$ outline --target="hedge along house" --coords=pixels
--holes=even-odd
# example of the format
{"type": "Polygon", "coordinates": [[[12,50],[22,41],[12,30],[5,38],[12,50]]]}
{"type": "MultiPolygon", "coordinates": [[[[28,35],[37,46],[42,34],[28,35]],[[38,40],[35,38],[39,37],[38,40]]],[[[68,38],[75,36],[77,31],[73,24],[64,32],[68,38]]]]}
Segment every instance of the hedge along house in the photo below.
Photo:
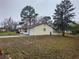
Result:
{"type": "Polygon", "coordinates": [[[46,23],[40,23],[42,24],[37,24],[29,26],[27,26],[27,29],[24,29],[22,25],[19,26],[18,29],[20,28],[20,33],[22,33],[22,32],[27,34],[30,35],[56,35],[57,34],[53,28],[53,27],[49,25],[46,23]]]}

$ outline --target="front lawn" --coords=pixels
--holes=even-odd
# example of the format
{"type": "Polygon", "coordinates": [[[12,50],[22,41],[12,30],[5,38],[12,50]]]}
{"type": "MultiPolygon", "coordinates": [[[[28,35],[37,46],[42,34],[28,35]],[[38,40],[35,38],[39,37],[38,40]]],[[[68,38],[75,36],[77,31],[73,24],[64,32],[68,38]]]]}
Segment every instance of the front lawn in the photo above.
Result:
{"type": "Polygon", "coordinates": [[[0,39],[0,48],[3,49],[4,52],[6,53],[6,52],[11,54],[12,58],[15,59],[23,59],[21,58],[25,59],[23,58],[28,59],[79,59],[79,37],[69,37],[55,36],[32,36],[30,37],[26,37],[14,38],[0,39]]]}
{"type": "Polygon", "coordinates": [[[11,35],[16,35],[16,32],[0,32],[0,36],[11,35]]]}

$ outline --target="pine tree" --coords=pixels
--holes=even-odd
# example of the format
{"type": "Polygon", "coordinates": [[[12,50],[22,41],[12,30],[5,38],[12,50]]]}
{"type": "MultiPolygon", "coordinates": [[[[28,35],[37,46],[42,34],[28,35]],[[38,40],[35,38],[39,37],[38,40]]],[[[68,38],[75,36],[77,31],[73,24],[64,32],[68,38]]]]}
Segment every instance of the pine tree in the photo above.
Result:
{"type": "Polygon", "coordinates": [[[57,4],[53,18],[54,19],[54,23],[53,24],[55,29],[58,31],[62,32],[63,37],[64,35],[66,30],[68,30],[69,23],[70,23],[74,22],[71,20],[73,19],[75,15],[76,14],[72,12],[75,8],[74,9],[73,5],[70,0],[64,0],[59,4],[57,4]]]}
{"type": "Polygon", "coordinates": [[[38,14],[36,13],[34,8],[30,6],[27,6],[23,8],[21,12],[21,16],[20,14],[21,18],[21,20],[26,22],[30,22],[29,23],[31,26],[31,22],[32,22],[34,18],[36,18],[38,14]]]}

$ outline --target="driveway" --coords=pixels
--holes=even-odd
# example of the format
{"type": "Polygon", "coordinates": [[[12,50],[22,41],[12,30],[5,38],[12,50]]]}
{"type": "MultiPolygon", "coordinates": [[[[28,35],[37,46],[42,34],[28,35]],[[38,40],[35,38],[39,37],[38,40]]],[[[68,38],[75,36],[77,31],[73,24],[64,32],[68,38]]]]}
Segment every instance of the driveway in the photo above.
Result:
{"type": "Polygon", "coordinates": [[[27,35],[12,35],[10,36],[0,36],[0,38],[10,38],[19,37],[23,37],[27,35]]]}

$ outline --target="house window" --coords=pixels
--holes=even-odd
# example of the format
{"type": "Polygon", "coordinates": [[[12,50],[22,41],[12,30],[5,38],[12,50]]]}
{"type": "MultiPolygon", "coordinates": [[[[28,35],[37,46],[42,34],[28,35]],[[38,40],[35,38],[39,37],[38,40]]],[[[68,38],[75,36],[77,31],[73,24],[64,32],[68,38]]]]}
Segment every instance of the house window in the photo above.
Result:
{"type": "Polygon", "coordinates": [[[45,31],[46,31],[46,28],[42,29],[45,31]]]}

